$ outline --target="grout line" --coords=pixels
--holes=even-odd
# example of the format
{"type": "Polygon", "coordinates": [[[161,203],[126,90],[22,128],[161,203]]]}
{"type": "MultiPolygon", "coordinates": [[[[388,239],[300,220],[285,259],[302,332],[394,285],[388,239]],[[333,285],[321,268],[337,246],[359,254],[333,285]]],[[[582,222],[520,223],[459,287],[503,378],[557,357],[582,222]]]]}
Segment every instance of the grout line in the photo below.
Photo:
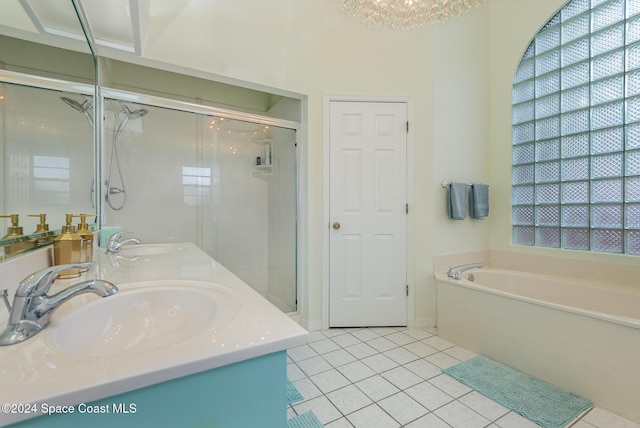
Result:
{"type": "MultiPolygon", "coordinates": [[[[342,419],[352,426],[354,425],[349,421],[348,416],[374,405],[390,417],[401,426],[404,426],[378,403],[385,399],[404,393],[425,409],[427,413],[407,423],[406,426],[427,415],[431,415],[450,427],[450,424],[438,416],[435,412],[440,409],[454,402],[457,402],[471,411],[489,421],[488,426],[495,424],[501,419],[515,412],[510,410],[495,419],[479,412],[463,403],[460,399],[472,393],[473,391],[468,391],[457,397],[454,397],[437,385],[431,382],[434,379],[445,374],[441,373],[443,368],[426,359],[440,355],[458,361],[462,361],[446,352],[457,346],[463,350],[465,349],[454,344],[436,348],[423,341],[433,338],[441,339],[430,330],[424,329],[415,329],[424,331],[431,336],[419,339],[407,334],[413,340],[402,345],[395,342],[391,341],[394,345],[392,348],[381,351],[372,347],[367,343],[373,340],[386,337],[392,334],[404,331],[399,329],[390,330],[382,334],[378,333],[371,329],[362,328],[358,329],[341,329],[340,332],[336,331],[327,336],[322,332],[324,339],[319,339],[311,343],[322,340],[328,339],[339,348],[321,354],[307,344],[302,346],[309,346],[310,351],[313,351],[313,355],[297,360],[289,359],[294,366],[301,372],[302,377],[296,380],[296,382],[307,379],[319,392],[319,395],[309,399],[304,398],[300,401],[290,406],[294,415],[300,415],[295,407],[313,400],[322,398],[334,408],[338,412],[336,418],[325,422],[326,425],[342,419]],[[333,402],[327,395],[349,386],[354,386],[372,402],[362,407],[346,414],[337,406],[333,402]],[[406,393],[407,389],[425,382],[429,382],[427,383],[441,393],[451,398],[451,400],[431,410],[423,405],[406,393]],[[390,383],[399,390],[376,401],[365,392],[357,383],[370,379],[377,376],[390,383]],[[348,384],[334,390],[325,393],[311,377],[330,371],[334,370],[347,380],[348,384]],[[383,374],[400,367],[402,367],[421,380],[417,383],[406,388],[400,388],[392,382],[385,378],[383,374]],[[374,373],[353,382],[338,369],[354,362],[359,362],[374,373]],[[425,361],[435,366],[440,370],[437,373],[426,378],[406,367],[407,365],[420,360],[425,361]],[[388,369],[379,372],[362,361],[372,356],[382,356],[391,360],[396,365],[392,368],[388,369]],[[303,370],[299,364],[304,361],[315,357],[320,357],[320,361],[326,364],[329,368],[309,375],[303,370]],[[401,348],[417,357],[403,364],[401,364],[389,357],[385,353],[401,348]],[[416,343],[422,343],[433,348],[438,352],[423,357],[415,354],[404,347],[416,343]],[[335,365],[330,362],[323,356],[341,350],[345,351],[349,356],[354,358],[354,361],[340,362],[335,365]],[[358,357],[346,349],[350,347],[363,344],[372,348],[375,352],[362,358],[358,357]],[[349,335],[356,339],[357,343],[351,345],[343,346],[333,340],[334,338],[349,335]],[[377,335],[363,340],[352,334],[353,332],[369,330],[377,335]]],[[[584,418],[594,407],[586,410],[575,418],[566,428],[572,427],[584,418]]]]}

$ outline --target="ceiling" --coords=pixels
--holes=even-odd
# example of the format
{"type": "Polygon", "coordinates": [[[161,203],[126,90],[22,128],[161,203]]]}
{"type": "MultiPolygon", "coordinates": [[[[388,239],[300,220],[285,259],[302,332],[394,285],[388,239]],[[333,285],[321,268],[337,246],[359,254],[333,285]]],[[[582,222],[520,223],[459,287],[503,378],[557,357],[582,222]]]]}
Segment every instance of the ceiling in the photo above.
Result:
{"type": "Polygon", "coordinates": [[[87,25],[87,34],[94,42],[95,49],[110,48],[132,53],[142,56],[146,43],[165,28],[180,12],[188,4],[189,0],[74,0],[2,0],[0,19],[0,26],[5,28],[4,34],[15,36],[20,33],[33,36],[24,38],[37,39],[40,34],[44,43],[64,39],[84,42],[85,36],[76,14],[74,3],[87,25]]]}

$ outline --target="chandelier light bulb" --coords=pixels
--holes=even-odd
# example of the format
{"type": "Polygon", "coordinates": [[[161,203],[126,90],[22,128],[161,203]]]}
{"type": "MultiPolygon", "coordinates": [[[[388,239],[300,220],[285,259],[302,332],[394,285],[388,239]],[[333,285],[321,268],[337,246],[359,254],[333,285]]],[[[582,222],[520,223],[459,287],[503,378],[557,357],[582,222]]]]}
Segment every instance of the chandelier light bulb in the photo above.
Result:
{"type": "Polygon", "coordinates": [[[482,4],[487,0],[340,0],[347,14],[373,27],[398,30],[407,30],[419,28],[427,23],[440,23],[460,16],[473,8],[482,4]]]}

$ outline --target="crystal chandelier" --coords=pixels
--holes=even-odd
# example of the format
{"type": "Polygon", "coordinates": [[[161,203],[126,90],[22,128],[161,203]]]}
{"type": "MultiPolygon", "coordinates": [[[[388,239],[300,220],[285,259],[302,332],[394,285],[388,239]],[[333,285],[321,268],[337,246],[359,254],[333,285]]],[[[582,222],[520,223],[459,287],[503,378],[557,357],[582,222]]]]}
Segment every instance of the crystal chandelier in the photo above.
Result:
{"type": "Polygon", "coordinates": [[[373,27],[400,30],[406,30],[418,28],[428,22],[433,23],[439,23],[460,16],[472,8],[476,7],[485,2],[485,0],[340,0],[347,14],[360,20],[373,27]]]}

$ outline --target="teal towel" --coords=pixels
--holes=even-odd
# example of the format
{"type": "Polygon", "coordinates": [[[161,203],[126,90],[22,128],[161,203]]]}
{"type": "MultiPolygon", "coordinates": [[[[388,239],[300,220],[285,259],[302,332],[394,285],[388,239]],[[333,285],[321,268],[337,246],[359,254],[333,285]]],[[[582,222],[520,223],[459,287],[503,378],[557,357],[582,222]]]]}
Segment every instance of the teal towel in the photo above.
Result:
{"type": "Polygon", "coordinates": [[[293,384],[288,380],[287,381],[287,398],[288,404],[290,404],[303,400],[303,398],[301,394],[293,384]]]}
{"type": "Polygon", "coordinates": [[[323,428],[324,426],[312,411],[309,411],[290,419],[287,422],[287,428],[323,428]]]}
{"type": "Polygon", "coordinates": [[[471,218],[483,218],[488,216],[489,212],[489,186],[485,184],[472,184],[471,193],[471,218]]]}
{"type": "Polygon", "coordinates": [[[448,187],[448,205],[448,212],[449,218],[456,220],[462,220],[466,218],[467,210],[467,183],[450,183],[448,187]]]}

